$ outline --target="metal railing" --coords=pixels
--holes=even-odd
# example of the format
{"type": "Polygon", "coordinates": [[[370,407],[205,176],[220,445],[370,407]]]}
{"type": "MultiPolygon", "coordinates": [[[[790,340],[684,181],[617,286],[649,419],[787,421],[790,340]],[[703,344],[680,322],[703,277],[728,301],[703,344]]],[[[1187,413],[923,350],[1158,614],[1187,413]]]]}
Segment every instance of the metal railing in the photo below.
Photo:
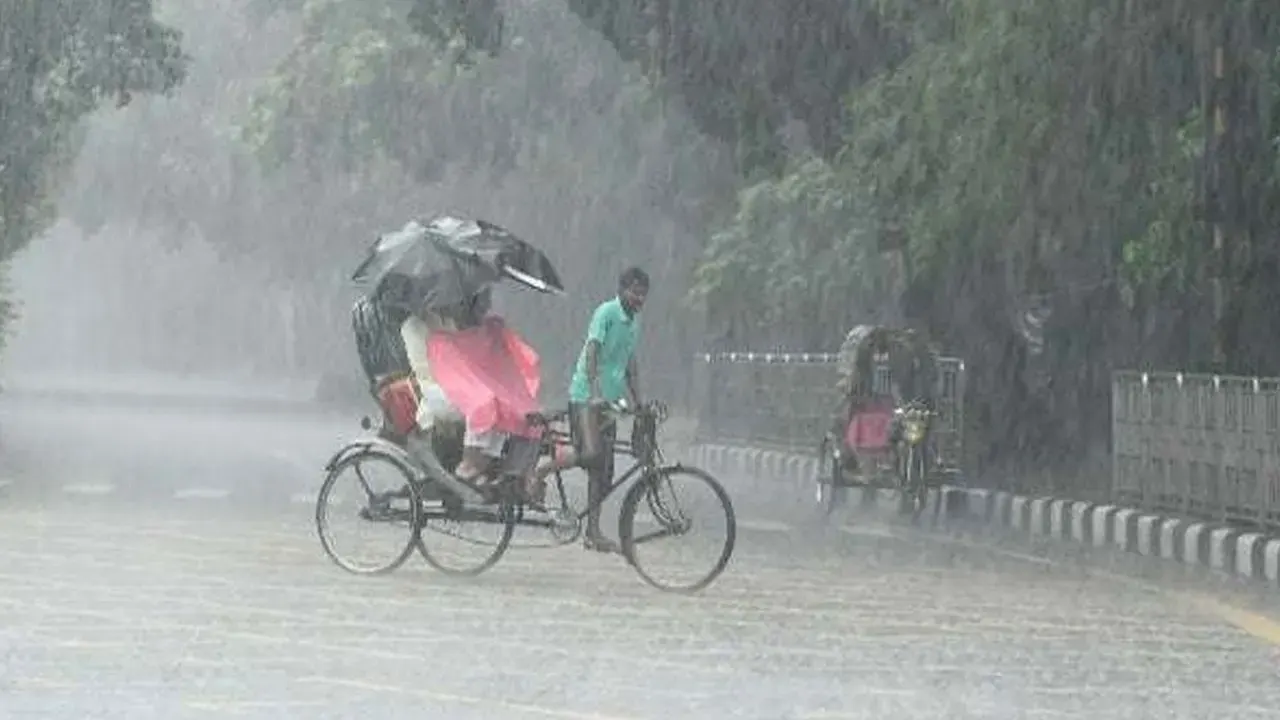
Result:
{"type": "Polygon", "coordinates": [[[1112,374],[1113,498],[1145,508],[1280,530],[1280,378],[1270,378],[1122,371],[1112,374]]]}
{"type": "MultiPolygon", "coordinates": [[[[699,355],[695,364],[693,390],[698,422],[697,441],[752,446],[806,454],[815,452],[839,405],[837,354],[724,353],[699,355]]],[[[959,464],[963,445],[965,373],[962,360],[943,356],[939,361],[937,397],[940,415],[936,428],[940,453],[948,464],[959,464]]],[[[891,380],[889,369],[882,364],[876,368],[875,386],[878,392],[886,392],[891,380]]]]}
{"type": "MultiPolygon", "coordinates": [[[[1110,501],[1160,511],[1280,531],[1280,378],[1269,378],[1116,371],[1112,383],[1112,449],[1110,501]]],[[[698,356],[688,404],[697,410],[697,441],[754,446],[806,454],[814,451],[836,408],[837,356],[833,354],[728,353],[698,356]]],[[[941,357],[939,379],[940,420],[939,439],[943,456],[963,460],[965,371],[962,360],[941,357]]],[[[883,389],[889,381],[888,368],[877,367],[876,387],[883,389]]]]}

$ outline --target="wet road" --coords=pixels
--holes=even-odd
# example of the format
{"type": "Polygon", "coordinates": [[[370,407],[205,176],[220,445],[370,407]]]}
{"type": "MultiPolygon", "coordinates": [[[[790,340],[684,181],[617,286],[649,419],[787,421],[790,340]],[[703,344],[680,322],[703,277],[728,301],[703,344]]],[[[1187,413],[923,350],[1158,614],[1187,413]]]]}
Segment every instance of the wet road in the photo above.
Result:
{"type": "Polygon", "coordinates": [[[13,484],[13,491],[35,496],[108,497],[146,503],[176,499],[217,499],[236,504],[288,505],[290,501],[309,502],[322,478],[322,465],[344,443],[362,435],[359,413],[325,415],[300,411],[238,412],[206,407],[193,410],[177,406],[78,404],[0,395],[0,478],[13,484]]]}
{"type": "Polygon", "coordinates": [[[642,584],[619,558],[564,550],[514,552],[487,575],[464,582],[432,573],[415,557],[395,575],[373,579],[346,575],[321,555],[306,512],[269,517],[181,506],[130,510],[110,505],[81,503],[4,508],[0,513],[0,706],[4,717],[79,718],[327,717],[570,718],[1118,718],[1269,718],[1280,701],[1280,652],[1178,596],[915,536],[909,531],[872,526],[817,537],[748,530],[728,573],[702,597],[664,596],[642,584]]]}
{"type": "MultiPolygon", "coordinates": [[[[1073,563],[1062,564],[867,521],[855,528],[799,533],[763,521],[747,522],[729,571],[701,597],[672,597],[651,590],[619,559],[576,549],[514,551],[484,577],[457,581],[429,571],[416,556],[394,575],[370,579],[345,574],[326,559],[316,542],[309,506],[263,504],[250,494],[151,496],[141,503],[127,493],[67,493],[65,480],[51,472],[0,499],[0,718],[594,718],[604,720],[691,718],[811,719],[826,718],[1271,718],[1280,704],[1280,650],[1184,591],[1097,575],[1073,563]]],[[[115,417],[77,426],[85,442],[109,449],[113,438],[143,437],[115,454],[134,463],[134,482],[165,490],[186,487],[191,478],[164,474],[196,468],[219,476],[237,446],[251,475],[277,442],[296,443],[295,452],[329,446],[337,426],[248,419],[219,423],[169,415],[161,422],[115,417]],[[167,445],[204,429],[206,456],[186,456],[167,445]]],[[[5,445],[38,466],[68,457],[19,444],[7,430],[5,445]]]]}

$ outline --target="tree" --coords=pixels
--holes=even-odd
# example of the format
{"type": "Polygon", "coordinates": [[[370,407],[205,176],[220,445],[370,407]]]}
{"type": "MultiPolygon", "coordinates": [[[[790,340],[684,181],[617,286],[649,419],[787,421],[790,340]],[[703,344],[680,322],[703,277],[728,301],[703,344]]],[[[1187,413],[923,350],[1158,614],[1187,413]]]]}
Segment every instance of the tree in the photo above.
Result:
{"type": "MultiPolygon", "coordinates": [[[[154,21],[150,0],[116,0],[112,2],[84,3],[71,0],[43,0],[39,2],[1,0],[0,11],[0,97],[5,98],[0,107],[0,262],[6,261],[48,225],[54,217],[53,198],[80,146],[82,119],[109,98],[122,108],[137,93],[169,92],[183,80],[187,59],[180,48],[178,32],[154,21]]],[[[3,307],[6,320],[10,307],[3,307]]]]}
{"type": "Polygon", "coordinates": [[[813,158],[798,160],[794,170],[778,180],[763,180],[740,192],[738,208],[732,219],[710,238],[689,297],[707,313],[708,327],[721,345],[745,343],[807,351],[827,345],[855,321],[886,320],[895,284],[891,266],[874,245],[874,227],[866,221],[868,207],[852,186],[823,159],[813,158]],[[802,317],[816,321],[797,322],[802,317]]]}
{"type": "MultiPolygon", "coordinates": [[[[570,9],[603,36],[625,60],[639,62],[663,89],[684,101],[703,132],[734,146],[739,174],[751,183],[783,170],[792,151],[780,137],[793,123],[802,126],[808,150],[829,160],[841,147],[842,98],[851,90],[901,59],[907,48],[906,38],[885,25],[879,0],[763,0],[747,4],[730,0],[683,2],[679,0],[568,0],[570,9]]],[[[920,0],[912,3],[889,3],[889,8],[932,6],[935,0],[920,0]]]]}
{"type": "MultiPolygon", "coordinates": [[[[507,309],[520,326],[533,328],[548,367],[567,366],[577,351],[589,306],[614,288],[617,273],[630,261],[647,265],[664,284],[646,310],[654,354],[645,364],[676,377],[688,363],[682,336],[694,330],[680,301],[708,224],[733,189],[727,151],[703,138],[677,105],[663,104],[638,69],[619,62],[610,48],[564,9],[544,2],[511,7],[505,20],[504,50],[494,58],[483,52],[459,64],[454,36],[425,35],[406,24],[410,3],[369,4],[348,0],[306,0],[301,34],[257,97],[242,135],[265,165],[292,179],[347,192],[343,214],[308,208],[311,213],[325,212],[305,254],[292,245],[295,257],[320,258],[331,267],[345,257],[352,266],[374,235],[421,213],[456,211],[478,215],[512,228],[550,253],[572,291],[571,299],[551,305],[536,301],[507,309]]],[[[321,209],[335,196],[317,191],[311,195],[321,209]]]]}
{"type": "MultiPolygon", "coordinates": [[[[835,187],[848,207],[858,207],[872,238],[854,232],[840,238],[846,258],[886,244],[890,232],[904,236],[904,311],[969,362],[971,414],[982,420],[976,440],[986,461],[1021,459],[1040,465],[1075,456],[1105,437],[1109,372],[1116,364],[1194,367],[1210,362],[1213,332],[1225,339],[1232,370],[1280,366],[1269,339],[1277,329],[1273,313],[1258,312],[1276,293],[1275,214],[1280,208],[1274,176],[1280,123],[1267,99],[1275,89],[1278,12],[1242,0],[1216,8],[1192,2],[1085,0],[1030,4],[1001,0],[964,0],[959,2],[882,5],[881,21],[889,34],[906,39],[911,51],[847,95],[843,144],[813,198],[835,187]],[[1217,275],[1229,289],[1221,319],[1210,313],[1210,281],[1217,275]],[[1232,253],[1214,255],[1208,225],[1213,220],[1226,225],[1232,253]],[[1213,47],[1226,47],[1228,66],[1220,83],[1212,81],[1213,47]],[[1205,119],[1220,105],[1230,119],[1220,140],[1205,119]]],[[[766,315],[781,300],[775,293],[751,297],[735,287],[759,275],[785,287],[791,281],[771,251],[798,243],[777,223],[747,223],[760,199],[759,185],[742,191],[729,242],[713,244],[703,270],[703,295],[737,305],[740,316],[766,315]]],[[[788,305],[819,308],[839,274],[797,285],[788,305]]],[[[766,187],[811,186],[814,175],[802,166],[766,187]]],[[[823,316],[830,347],[844,327],[833,310],[823,316]]],[[[859,227],[854,218],[820,209],[816,221],[859,227]]],[[[794,212],[816,222],[813,203],[799,203],[794,212]]]]}
{"type": "Polygon", "coordinates": [[[168,22],[187,29],[182,42],[191,56],[181,91],[134,102],[126,108],[94,118],[62,195],[61,211],[91,236],[110,223],[134,224],[153,230],[175,247],[190,237],[194,227],[210,237],[239,236],[257,220],[247,210],[261,190],[256,164],[247,149],[235,141],[232,131],[247,106],[257,78],[268,72],[286,51],[297,25],[282,14],[259,15],[267,9],[248,3],[197,1],[172,4],[168,9],[168,22]]]}
{"type": "Polygon", "coordinates": [[[645,366],[679,377],[689,359],[683,337],[697,329],[680,300],[711,220],[732,198],[731,156],[723,145],[702,137],[679,104],[663,101],[637,67],[629,65],[561,5],[541,3],[507,7],[501,53],[458,54],[466,44],[446,17],[437,22],[448,34],[424,34],[410,0],[370,3],[353,0],[245,0],[217,10],[185,4],[172,10],[196,56],[185,90],[171,99],[140,104],[112,121],[95,123],[67,207],[88,231],[111,223],[155,233],[174,245],[206,241],[216,246],[227,263],[262,270],[272,277],[264,293],[285,292],[294,298],[304,369],[346,373],[351,352],[347,313],[353,292],[346,277],[375,236],[425,212],[467,212],[507,225],[550,253],[572,290],[568,300],[519,302],[508,312],[539,341],[548,368],[571,363],[591,304],[613,289],[616,273],[632,261],[648,266],[661,283],[647,310],[654,353],[645,366]]]}

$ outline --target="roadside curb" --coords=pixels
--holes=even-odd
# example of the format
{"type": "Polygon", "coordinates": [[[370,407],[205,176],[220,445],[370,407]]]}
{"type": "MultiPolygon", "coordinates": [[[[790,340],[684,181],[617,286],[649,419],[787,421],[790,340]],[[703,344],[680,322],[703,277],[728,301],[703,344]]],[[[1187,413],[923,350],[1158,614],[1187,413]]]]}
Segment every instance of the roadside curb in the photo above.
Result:
{"type": "MultiPolygon", "coordinates": [[[[1280,538],[1215,523],[1159,514],[1112,504],[1098,504],[1057,497],[1030,497],[1003,491],[944,486],[932,498],[924,516],[934,516],[940,504],[944,520],[974,523],[1009,530],[1022,536],[1068,541],[1100,548],[1111,547],[1133,554],[1202,567],[1280,586],[1280,538]]],[[[818,459],[776,451],[701,443],[688,449],[691,462],[711,470],[742,476],[750,481],[750,491],[761,489],[765,495],[800,493],[797,497],[811,499],[818,468],[818,459]]],[[[890,491],[866,492],[863,503],[897,502],[890,491]]]]}

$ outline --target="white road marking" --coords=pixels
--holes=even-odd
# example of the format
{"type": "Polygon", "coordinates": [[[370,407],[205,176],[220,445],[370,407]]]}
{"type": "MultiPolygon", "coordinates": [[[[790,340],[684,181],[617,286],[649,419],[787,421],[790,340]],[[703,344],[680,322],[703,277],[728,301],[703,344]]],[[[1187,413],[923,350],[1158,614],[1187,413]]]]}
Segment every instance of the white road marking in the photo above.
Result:
{"type": "Polygon", "coordinates": [[[271,459],[289,467],[293,471],[297,473],[302,477],[309,477],[315,474],[323,471],[322,464],[313,462],[305,461],[293,455],[277,450],[268,454],[271,459]]]}
{"type": "Polygon", "coordinates": [[[317,500],[317,494],[309,492],[301,492],[299,493],[294,493],[290,498],[290,502],[294,504],[314,505],[317,500]]]}
{"type": "Polygon", "coordinates": [[[222,499],[227,498],[230,494],[229,490],[214,488],[189,488],[176,491],[173,495],[174,499],[222,499]]]}
{"type": "Polygon", "coordinates": [[[115,486],[109,483],[81,483],[66,485],[62,487],[63,492],[72,494],[93,495],[104,495],[112,493],[115,489],[115,486]]]}
{"type": "Polygon", "coordinates": [[[786,533],[793,531],[792,526],[786,523],[766,520],[747,520],[738,520],[737,526],[743,529],[761,532],[786,533]]]}
{"type": "Polygon", "coordinates": [[[438,703],[447,702],[462,705],[492,708],[504,716],[510,714],[533,715],[570,720],[634,720],[629,717],[575,711],[569,709],[506,701],[490,697],[472,696],[433,690],[419,686],[407,686],[369,682],[353,678],[325,677],[302,677],[297,682],[386,694],[395,694],[438,703]]]}
{"type": "Polygon", "coordinates": [[[843,525],[838,529],[843,533],[855,536],[864,536],[882,538],[900,538],[900,535],[887,528],[881,528],[862,525],[843,525]]]}

